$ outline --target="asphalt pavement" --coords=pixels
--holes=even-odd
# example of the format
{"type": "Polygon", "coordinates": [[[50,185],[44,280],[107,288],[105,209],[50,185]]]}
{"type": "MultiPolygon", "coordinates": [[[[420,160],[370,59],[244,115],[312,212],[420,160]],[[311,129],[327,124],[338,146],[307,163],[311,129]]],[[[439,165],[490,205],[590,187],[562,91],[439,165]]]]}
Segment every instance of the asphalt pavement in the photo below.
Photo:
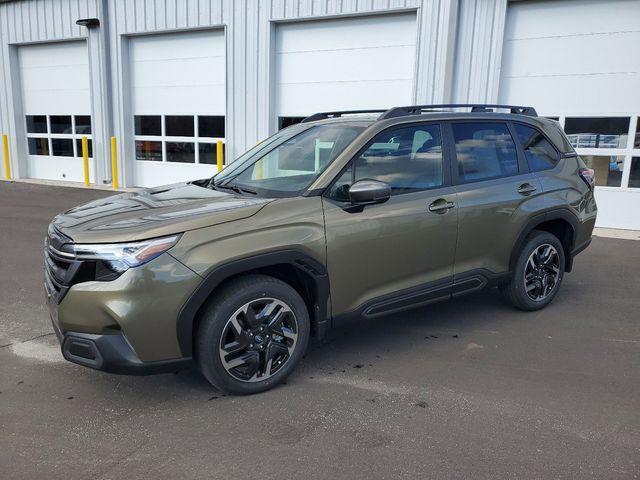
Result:
{"type": "Polygon", "coordinates": [[[375,320],[354,322],[332,331],[324,343],[313,342],[302,364],[280,388],[250,397],[228,397],[215,392],[196,370],[145,377],[115,376],[74,365],[62,360],[43,301],[41,250],[47,224],[58,211],[111,193],[105,191],[0,182],[0,479],[167,479],[171,478],[216,479],[324,479],[433,478],[437,479],[556,478],[639,479],[640,473],[640,242],[596,237],[590,247],[578,257],[553,304],[541,312],[523,313],[506,306],[495,289],[450,302],[375,320]]]}

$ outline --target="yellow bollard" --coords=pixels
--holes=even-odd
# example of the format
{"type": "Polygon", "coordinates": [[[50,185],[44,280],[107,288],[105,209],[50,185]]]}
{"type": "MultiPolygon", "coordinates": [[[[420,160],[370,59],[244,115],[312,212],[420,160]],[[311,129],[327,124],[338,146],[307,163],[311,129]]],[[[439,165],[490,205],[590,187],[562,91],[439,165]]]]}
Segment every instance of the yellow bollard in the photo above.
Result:
{"type": "Polygon", "coordinates": [[[3,149],[4,157],[4,161],[5,177],[7,180],[11,179],[10,165],[9,152],[8,137],[5,133],[2,136],[3,149]]]}
{"type": "Polygon", "coordinates": [[[86,136],[83,136],[81,140],[82,150],[83,165],[84,177],[84,182],[85,186],[89,186],[90,184],[89,170],[88,149],[88,140],[86,136]]]}
{"type": "Polygon", "coordinates": [[[118,190],[119,185],[118,184],[118,168],[117,164],[116,137],[111,137],[111,155],[112,185],[114,190],[118,190]]]}
{"type": "Polygon", "coordinates": [[[261,159],[256,163],[255,172],[255,179],[263,179],[263,160],[261,159]]]}
{"type": "Polygon", "coordinates": [[[219,141],[216,142],[216,149],[217,169],[219,173],[223,168],[223,142],[219,140],[219,141]]]}

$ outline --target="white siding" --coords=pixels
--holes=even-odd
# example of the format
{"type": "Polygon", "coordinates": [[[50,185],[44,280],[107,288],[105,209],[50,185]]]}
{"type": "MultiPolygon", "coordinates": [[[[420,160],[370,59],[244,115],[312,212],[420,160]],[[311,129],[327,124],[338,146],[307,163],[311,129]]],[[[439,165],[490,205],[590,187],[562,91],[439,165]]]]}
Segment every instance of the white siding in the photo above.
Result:
{"type": "Polygon", "coordinates": [[[414,97],[413,86],[417,34],[415,13],[396,15],[379,15],[368,17],[281,24],[277,28],[276,53],[276,111],[279,116],[305,116],[321,110],[382,108],[411,103],[414,97]]]}
{"type": "Polygon", "coordinates": [[[535,105],[539,112],[552,114],[607,114],[640,112],[640,2],[636,0],[613,0],[605,1],[563,0],[553,1],[519,2],[510,5],[507,17],[500,95],[500,101],[535,105]]]}
{"type": "Polygon", "coordinates": [[[91,115],[88,58],[86,42],[82,41],[39,44],[19,47],[19,57],[23,103],[23,111],[24,115],[61,114],[91,115]]]}

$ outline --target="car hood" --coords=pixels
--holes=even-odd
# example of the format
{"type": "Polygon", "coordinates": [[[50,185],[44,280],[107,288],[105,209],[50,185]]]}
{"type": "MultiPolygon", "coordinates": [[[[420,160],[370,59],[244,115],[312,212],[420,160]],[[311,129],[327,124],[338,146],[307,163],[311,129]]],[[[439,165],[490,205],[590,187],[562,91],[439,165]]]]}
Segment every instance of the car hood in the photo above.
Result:
{"type": "Polygon", "coordinates": [[[141,190],[136,192],[120,194],[91,202],[71,209],[55,217],[53,223],[58,230],[78,243],[99,243],[133,241],[168,235],[249,217],[256,213],[272,200],[242,196],[201,187],[194,183],[180,183],[172,185],[141,190]]]}

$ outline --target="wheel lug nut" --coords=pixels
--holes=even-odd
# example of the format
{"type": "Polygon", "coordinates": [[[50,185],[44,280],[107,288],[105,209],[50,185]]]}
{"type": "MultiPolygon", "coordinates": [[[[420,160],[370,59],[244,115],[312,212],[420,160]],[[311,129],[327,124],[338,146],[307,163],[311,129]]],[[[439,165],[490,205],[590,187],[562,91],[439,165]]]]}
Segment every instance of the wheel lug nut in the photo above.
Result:
{"type": "Polygon", "coordinates": [[[255,346],[252,344],[250,344],[249,348],[253,348],[255,346]]]}

